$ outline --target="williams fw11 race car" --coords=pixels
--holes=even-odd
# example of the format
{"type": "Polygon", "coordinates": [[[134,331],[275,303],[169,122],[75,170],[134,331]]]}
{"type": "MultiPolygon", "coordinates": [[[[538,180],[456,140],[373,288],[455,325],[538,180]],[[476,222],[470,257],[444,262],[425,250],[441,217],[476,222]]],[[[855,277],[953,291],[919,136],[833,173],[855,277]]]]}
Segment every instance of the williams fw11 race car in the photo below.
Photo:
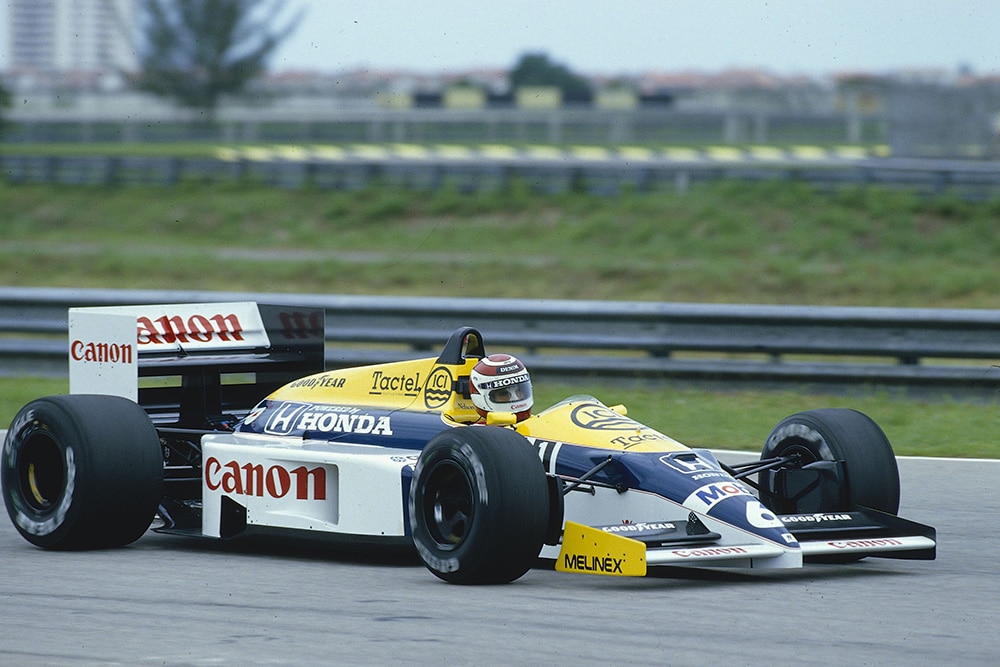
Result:
{"type": "Polygon", "coordinates": [[[467,584],[511,582],[540,562],[568,572],[640,577],[656,566],[728,566],[746,568],[798,568],[810,560],[845,562],[871,557],[934,559],[935,529],[897,517],[900,489],[895,456],[882,430],[864,414],[844,409],[812,410],[787,417],[773,429],[758,460],[727,466],[708,450],[691,448],[627,416],[626,408],[575,395],[531,415],[477,411],[475,369],[487,355],[483,335],[471,326],[454,331],[435,357],[324,371],[324,311],[239,302],[70,309],[69,316],[70,394],[32,400],[13,419],[2,447],[2,482],[5,505],[16,529],[30,543],[48,549],[107,548],[131,543],[152,526],[158,532],[224,539],[258,535],[322,537],[350,547],[413,545],[427,568],[444,581],[467,584]]]}

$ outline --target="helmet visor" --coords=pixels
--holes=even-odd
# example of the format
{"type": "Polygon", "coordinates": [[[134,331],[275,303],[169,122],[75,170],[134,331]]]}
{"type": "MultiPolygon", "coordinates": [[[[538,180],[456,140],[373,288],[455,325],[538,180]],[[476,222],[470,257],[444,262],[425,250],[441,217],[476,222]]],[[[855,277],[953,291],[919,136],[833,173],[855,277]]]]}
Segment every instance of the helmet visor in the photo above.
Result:
{"type": "Polygon", "coordinates": [[[506,404],[523,402],[531,398],[532,393],[530,377],[526,371],[514,376],[494,378],[482,383],[480,388],[492,404],[506,404]]]}
{"type": "Polygon", "coordinates": [[[524,380],[510,385],[490,390],[488,397],[491,402],[497,404],[505,404],[525,401],[530,398],[532,394],[530,381],[525,378],[524,380]]]}

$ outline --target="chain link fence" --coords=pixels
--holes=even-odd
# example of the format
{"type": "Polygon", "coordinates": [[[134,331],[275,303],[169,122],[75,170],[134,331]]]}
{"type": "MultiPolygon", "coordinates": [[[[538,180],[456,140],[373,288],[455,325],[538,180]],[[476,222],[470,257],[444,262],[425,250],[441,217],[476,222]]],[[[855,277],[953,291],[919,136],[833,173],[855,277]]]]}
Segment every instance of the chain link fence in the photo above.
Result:
{"type": "Polygon", "coordinates": [[[908,82],[885,79],[866,80],[817,106],[790,110],[779,105],[755,104],[738,96],[709,108],[697,109],[671,105],[623,109],[571,106],[548,109],[504,108],[385,108],[371,101],[350,103],[333,98],[302,103],[290,100],[259,107],[232,105],[222,108],[211,123],[200,113],[126,94],[119,100],[100,98],[12,107],[4,115],[3,143],[11,147],[26,143],[167,143],[190,142],[283,144],[348,144],[352,143],[461,144],[640,146],[650,147],[765,146],[789,147],[798,145],[879,147],[893,157],[988,159],[1000,158],[1000,81],[981,78],[968,82],[908,82]]]}
{"type": "Polygon", "coordinates": [[[965,86],[945,85],[938,83],[909,83],[892,85],[888,92],[887,140],[895,157],[935,157],[1000,158],[1000,82],[996,83],[965,86]]]}

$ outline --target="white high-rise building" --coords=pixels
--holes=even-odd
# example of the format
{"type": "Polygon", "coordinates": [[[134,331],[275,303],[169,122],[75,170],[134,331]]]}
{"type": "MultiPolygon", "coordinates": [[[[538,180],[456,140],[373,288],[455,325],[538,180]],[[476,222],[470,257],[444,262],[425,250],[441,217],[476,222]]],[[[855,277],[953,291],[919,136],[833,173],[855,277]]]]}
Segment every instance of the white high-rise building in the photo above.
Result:
{"type": "Polygon", "coordinates": [[[113,73],[137,69],[137,56],[135,50],[136,20],[136,0],[7,0],[7,68],[52,73],[66,72],[113,73]]]}

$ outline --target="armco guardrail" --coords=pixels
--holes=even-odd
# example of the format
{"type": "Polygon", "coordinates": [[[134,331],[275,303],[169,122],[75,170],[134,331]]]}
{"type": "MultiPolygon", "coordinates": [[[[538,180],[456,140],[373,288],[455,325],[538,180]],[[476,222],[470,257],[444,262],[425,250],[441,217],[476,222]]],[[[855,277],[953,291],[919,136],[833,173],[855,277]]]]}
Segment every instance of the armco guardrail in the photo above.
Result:
{"type": "Polygon", "coordinates": [[[790,383],[824,388],[865,384],[942,394],[992,398],[1000,388],[1000,310],[980,310],[780,306],[457,298],[453,299],[394,297],[231,293],[216,292],[0,288],[0,375],[66,375],[67,309],[82,306],[251,300],[259,302],[323,308],[326,313],[327,366],[333,367],[433,355],[455,328],[468,324],[482,330],[489,350],[521,354],[535,375],[577,380],[678,380],[759,386],[790,383]]]}
{"type": "Polygon", "coordinates": [[[316,150],[300,147],[230,151],[228,158],[186,157],[0,155],[0,177],[11,183],[35,183],[113,186],[135,184],[170,186],[184,181],[217,182],[247,181],[281,187],[333,189],[362,188],[377,182],[422,189],[448,184],[467,191],[503,188],[519,178],[541,192],[580,190],[609,195],[626,188],[641,191],[671,188],[683,191],[692,182],[729,178],[747,180],[785,179],[807,182],[822,186],[879,184],[912,188],[931,193],[953,192],[978,199],[995,195],[1000,185],[1000,161],[883,158],[841,155],[835,150],[801,155],[775,149],[764,152],[729,149],[686,151],[679,157],[670,153],[633,150],[634,155],[603,148],[586,154],[571,150],[488,151],[467,149],[441,150],[371,146],[345,150],[316,150]]]}

